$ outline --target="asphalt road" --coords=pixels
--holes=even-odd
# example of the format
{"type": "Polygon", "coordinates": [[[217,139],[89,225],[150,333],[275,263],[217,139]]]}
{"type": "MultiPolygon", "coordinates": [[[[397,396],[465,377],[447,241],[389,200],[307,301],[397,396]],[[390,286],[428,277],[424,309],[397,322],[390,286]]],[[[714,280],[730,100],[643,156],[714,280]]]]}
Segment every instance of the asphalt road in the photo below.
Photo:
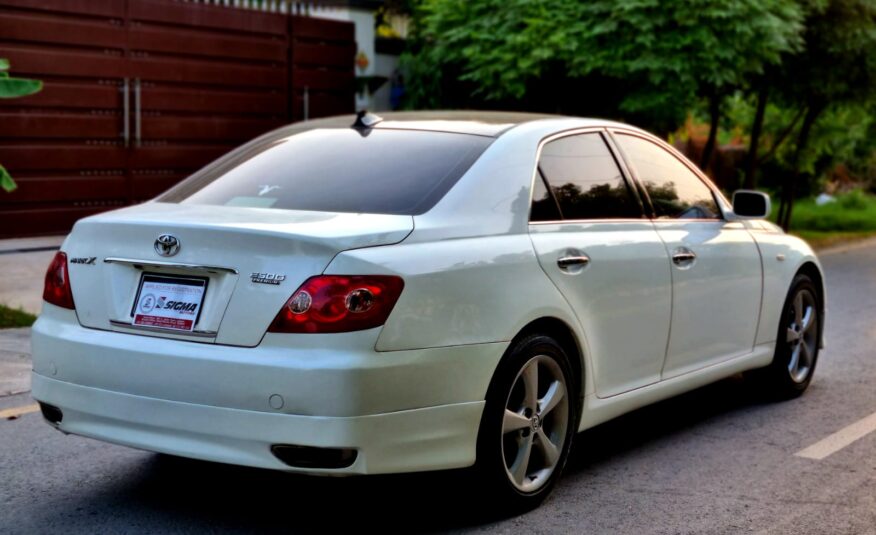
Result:
{"type": "MultiPolygon", "coordinates": [[[[794,454],[876,412],[876,243],[823,256],[829,291],[828,348],[822,353],[813,385],[800,400],[773,404],[756,398],[741,378],[730,379],[636,412],[577,436],[567,471],[553,496],[539,509],[515,518],[482,513],[490,497],[469,494],[463,477],[456,473],[350,479],[311,478],[172,458],[60,434],[42,422],[38,412],[0,422],[0,533],[261,532],[335,531],[473,531],[491,533],[876,533],[876,433],[869,434],[818,461],[794,454]]],[[[27,394],[0,396],[0,410],[33,404],[27,394]]]]}

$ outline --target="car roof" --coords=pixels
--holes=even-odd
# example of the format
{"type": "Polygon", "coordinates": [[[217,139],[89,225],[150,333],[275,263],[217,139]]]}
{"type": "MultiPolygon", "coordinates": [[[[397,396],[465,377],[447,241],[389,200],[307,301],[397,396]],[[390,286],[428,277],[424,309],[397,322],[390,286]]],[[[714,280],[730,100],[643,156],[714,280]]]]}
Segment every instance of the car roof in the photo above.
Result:
{"type": "MultiPolygon", "coordinates": [[[[573,119],[559,115],[516,112],[464,110],[449,110],[445,111],[425,111],[375,112],[382,120],[372,127],[376,129],[390,129],[419,130],[468,134],[492,137],[497,137],[508,130],[518,125],[535,121],[553,120],[558,121],[573,119]]],[[[321,128],[350,128],[356,121],[356,115],[344,115],[301,122],[294,125],[295,129],[307,130],[321,128]]],[[[611,123],[608,121],[589,119],[593,126],[604,126],[611,123]]]]}

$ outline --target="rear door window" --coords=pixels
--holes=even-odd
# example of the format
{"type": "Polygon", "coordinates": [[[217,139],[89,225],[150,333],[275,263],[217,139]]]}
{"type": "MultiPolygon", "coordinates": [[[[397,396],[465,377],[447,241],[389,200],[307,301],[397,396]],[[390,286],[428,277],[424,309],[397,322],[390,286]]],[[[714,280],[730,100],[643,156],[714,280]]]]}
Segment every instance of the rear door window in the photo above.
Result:
{"type": "MultiPolygon", "coordinates": [[[[545,143],[538,164],[539,171],[545,178],[558,205],[563,219],[572,220],[641,218],[642,214],[640,206],[630,189],[602,136],[597,132],[564,137],[545,143]]],[[[531,213],[538,214],[542,211],[535,205],[531,213]]]]}
{"type": "Polygon", "coordinates": [[[353,129],[315,129],[284,137],[266,137],[227,155],[165,193],[158,201],[214,205],[225,205],[317,211],[416,215],[425,212],[440,200],[493,141],[492,137],[442,132],[382,129],[377,128],[361,133],[353,129]]]}
{"type": "Polygon", "coordinates": [[[530,216],[530,221],[537,222],[556,221],[562,219],[556,201],[545,185],[544,176],[539,172],[535,179],[530,216]]]}

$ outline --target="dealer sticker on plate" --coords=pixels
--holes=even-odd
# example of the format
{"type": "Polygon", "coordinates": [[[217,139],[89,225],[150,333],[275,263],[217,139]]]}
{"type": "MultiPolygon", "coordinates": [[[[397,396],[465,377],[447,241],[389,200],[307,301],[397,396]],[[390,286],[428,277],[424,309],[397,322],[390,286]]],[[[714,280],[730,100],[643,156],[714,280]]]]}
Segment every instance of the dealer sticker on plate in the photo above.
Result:
{"type": "Polygon", "coordinates": [[[134,325],[185,331],[192,331],[197,320],[206,288],[206,279],[166,277],[144,274],[140,289],[134,309],[134,325]]]}

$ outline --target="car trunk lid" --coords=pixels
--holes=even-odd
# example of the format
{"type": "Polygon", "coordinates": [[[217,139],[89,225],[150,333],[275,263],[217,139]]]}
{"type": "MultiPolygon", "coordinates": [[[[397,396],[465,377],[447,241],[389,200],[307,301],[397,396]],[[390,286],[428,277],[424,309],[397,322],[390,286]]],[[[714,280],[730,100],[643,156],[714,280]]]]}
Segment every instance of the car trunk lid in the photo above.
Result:
{"type": "Polygon", "coordinates": [[[398,243],[414,229],[412,216],[294,211],[244,207],[210,206],[153,202],[84,219],[78,223],[63,247],[69,258],[70,279],[78,318],[83,326],[149,336],[182,339],[230,345],[257,346],[273,318],[298,286],[311,276],[321,274],[335,255],[344,250],[398,243]],[[164,234],[177,239],[180,249],[168,257],[161,255],[155,241],[164,234]],[[153,301],[141,301],[151,294],[153,301]]]}

